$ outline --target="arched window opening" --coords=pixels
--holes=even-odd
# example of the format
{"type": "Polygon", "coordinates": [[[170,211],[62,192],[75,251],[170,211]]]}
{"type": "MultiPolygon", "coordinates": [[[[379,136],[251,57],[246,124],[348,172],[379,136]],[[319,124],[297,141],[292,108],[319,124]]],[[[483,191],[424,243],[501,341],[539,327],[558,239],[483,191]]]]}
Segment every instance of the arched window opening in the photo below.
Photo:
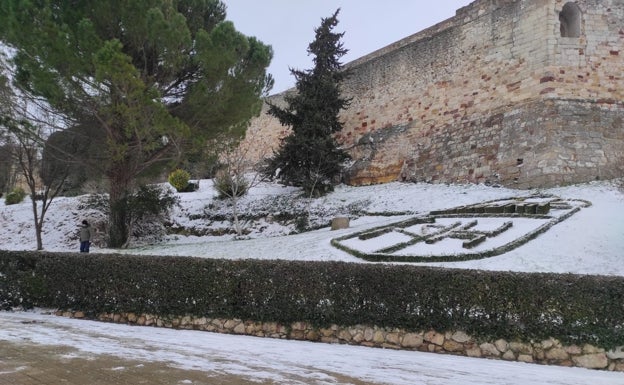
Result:
{"type": "Polygon", "coordinates": [[[562,10],[559,14],[560,28],[561,36],[564,37],[578,38],[581,34],[581,11],[577,4],[573,2],[569,2],[564,5],[562,10]]]}

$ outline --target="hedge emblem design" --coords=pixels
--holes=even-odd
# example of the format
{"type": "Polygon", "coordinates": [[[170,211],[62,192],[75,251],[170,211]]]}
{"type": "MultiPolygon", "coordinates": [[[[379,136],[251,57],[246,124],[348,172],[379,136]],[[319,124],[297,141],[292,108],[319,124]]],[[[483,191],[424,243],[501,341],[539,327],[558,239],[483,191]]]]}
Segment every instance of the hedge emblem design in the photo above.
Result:
{"type": "Polygon", "coordinates": [[[529,197],[513,198],[484,202],[478,204],[431,212],[427,215],[414,217],[400,222],[351,234],[332,240],[332,245],[357,257],[371,261],[432,262],[479,259],[499,255],[510,251],[542,234],[556,224],[568,218],[582,209],[591,205],[587,200],[563,199],[549,195],[534,195],[529,197]]]}

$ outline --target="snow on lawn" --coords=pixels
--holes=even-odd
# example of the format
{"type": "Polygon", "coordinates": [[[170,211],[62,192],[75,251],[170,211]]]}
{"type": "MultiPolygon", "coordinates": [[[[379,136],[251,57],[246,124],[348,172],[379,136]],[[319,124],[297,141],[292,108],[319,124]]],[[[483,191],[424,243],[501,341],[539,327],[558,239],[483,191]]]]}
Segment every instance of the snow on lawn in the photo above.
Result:
{"type": "MultiPolygon", "coordinates": [[[[489,201],[548,194],[565,199],[590,200],[591,204],[527,243],[502,255],[479,260],[459,262],[427,262],[426,265],[489,270],[591,274],[624,275],[624,195],[621,180],[595,182],[565,187],[536,190],[518,190],[475,185],[413,184],[399,182],[363,187],[338,186],[335,192],[316,200],[300,199],[298,189],[267,183],[252,188],[249,194],[241,199],[239,210],[244,213],[261,213],[272,207],[277,210],[308,209],[317,215],[317,220],[327,226],[313,231],[290,235],[295,226],[284,226],[269,218],[248,225],[250,239],[234,240],[232,235],[214,236],[171,235],[157,244],[135,246],[121,252],[148,255],[192,256],[210,258],[248,259],[328,260],[354,262],[363,261],[330,245],[332,239],[400,221],[434,211],[489,201]],[[329,220],[336,215],[351,215],[350,228],[334,231],[329,230],[329,220]],[[355,215],[346,212],[354,206],[359,214],[355,215]]],[[[76,232],[82,218],[98,220],[103,214],[85,208],[79,201],[85,197],[73,198],[60,197],[53,202],[44,227],[44,249],[55,251],[78,251],[76,232]]],[[[174,211],[172,219],[176,227],[205,230],[233,228],[229,222],[204,219],[204,210],[229,215],[231,209],[222,201],[216,200],[211,180],[201,180],[198,192],[178,194],[182,205],[174,211]]],[[[0,248],[12,250],[34,250],[35,244],[31,203],[26,200],[23,204],[7,206],[0,202],[0,248]]],[[[518,236],[541,224],[543,220],[515,218],[513,227],[498,242],[506,241],[505,237],[518,236]]],[[[392,233],[366,245],[362,251],[374,251],[391,245],[406,236],[392,233]]],[[[448,239],[429,246],[433,253],[452,254],[460,247],[461,241],[448,239]]],[[[496,226],[491,219],[479,218],[480,227],[496,226]]],[[[92,252],[119,252],[94,246],[92,252]]]]}
{"type": "MultiPolygon", "coordinates": [[[[265,383],[291,385],[369,384],[404,385],[424,384],[431,385],[584,385],[588,384],[617,385],[624,383],[624,373],[531,364],[428,353],[274,339],[194,331],[132,326],[64,318],[33,311],[13,313],[0,312],[0,342],[65,347],[77,350],[65,356],[66,361],[75,357],[95,359],[100,355],[110,355],[129,360],[162,363],[164,369],[168,366],[205,372],[206,376],[237,375],[247,383],[265,383]],[[352,379],[344,382],[345,377],[352,379]]],[[[122,366],[116,370],[126,370],[122,366]]]]}

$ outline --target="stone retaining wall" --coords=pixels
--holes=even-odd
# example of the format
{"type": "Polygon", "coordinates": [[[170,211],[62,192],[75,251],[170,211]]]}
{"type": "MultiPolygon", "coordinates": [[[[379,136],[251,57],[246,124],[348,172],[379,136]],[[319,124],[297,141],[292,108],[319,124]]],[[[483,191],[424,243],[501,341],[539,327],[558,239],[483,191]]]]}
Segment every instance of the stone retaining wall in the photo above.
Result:
{"type": "MultiPolygon", "coordinates": [[[[325,328],[315,327],[305,322],[296,322],[289,325],[284,325],[274,322],[259,322],[228,319],[186,316],[182,317],[169,317],[145,314],[125,313],[103,313],[96,317],[99,321],[138,325],[214,332],[283,339],[302,340],[317,342],[356,345],[380,348],[408,350],[436,353],[554,365],[579,367],[624,372],[624,352],[622,347],[614,350],[607,350],[587,344],[582,346],[573,345],[565,346],[555,339],[549,339],[542,341],[524,342],[508,341],[501,339],[494,341],[478,341],[462,331],[440,333],[433,330],[420,332],[411,332],[400,329],[361,325],[346,327],[335,325],[325,328]]],[[[55,315],[76,318],[85,318],[85,314],[81,312],[58,311],[55,315]]]]}
{"type": "MultiPolygon", "coordinates": [[[[353,74],[342,84],[344,97],[351,98],[351,104],[340,116],[345,128],[336,136],[355,161],[346,172],[345,181],[353,186],[403,180],[453,183],[460,182],[481,183],[493,178],[500,178],[500,183],[520,187],[544,187],[618,177],[624,175],[624,77],[622,71],[624,59],[624,3],[618,0],[478,0],[459,10],[455,17],[347,64],[353,74]],[[579,10],[579,37],[563,36],[560,15],[566,5],[579,10]]],[[[268,154],[289,131],[266,113],[266,106],[261,115],[252,121],[248,131],[249,140],[257,144],[256,154],[268,154]]],[[[284,93],[270,97],[273,104],[283,104],[284,93]]]]}

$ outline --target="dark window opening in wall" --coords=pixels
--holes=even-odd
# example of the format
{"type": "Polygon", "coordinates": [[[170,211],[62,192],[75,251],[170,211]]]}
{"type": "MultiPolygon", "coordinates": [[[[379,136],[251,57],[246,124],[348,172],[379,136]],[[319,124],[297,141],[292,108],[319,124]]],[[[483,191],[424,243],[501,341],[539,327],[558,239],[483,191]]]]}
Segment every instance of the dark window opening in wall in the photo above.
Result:
{"type": "Polygon", "coordinates": [[[573,2],[569,2],[564,5],[562,10],[559,14],[560,27],[561,37],[567,37],[576,38],[580,37],[581,33],[581,11],[577,4],[573,2]]]}

